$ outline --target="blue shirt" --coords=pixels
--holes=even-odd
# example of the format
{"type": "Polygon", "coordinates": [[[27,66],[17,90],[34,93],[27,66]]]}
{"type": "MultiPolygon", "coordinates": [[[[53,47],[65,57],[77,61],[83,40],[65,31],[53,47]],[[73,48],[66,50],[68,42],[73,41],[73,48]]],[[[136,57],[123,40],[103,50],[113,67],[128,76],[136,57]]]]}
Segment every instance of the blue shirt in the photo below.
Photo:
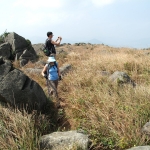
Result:
{"type": "MultiPolygon", "coordinates": [[[[58,80],[59,77],[58,77],[58,69],[57,68],[56,65],[53,65],[53,66],[49,66],[49,71],[48,70],[49,74],[48,74],[48,78],[49,80],[58,80]]],[[[48,69],[48,64],[46,64],[47,68],[48,69]]],[[[57,64],[58,65],[58,64],[57,64]]]]}

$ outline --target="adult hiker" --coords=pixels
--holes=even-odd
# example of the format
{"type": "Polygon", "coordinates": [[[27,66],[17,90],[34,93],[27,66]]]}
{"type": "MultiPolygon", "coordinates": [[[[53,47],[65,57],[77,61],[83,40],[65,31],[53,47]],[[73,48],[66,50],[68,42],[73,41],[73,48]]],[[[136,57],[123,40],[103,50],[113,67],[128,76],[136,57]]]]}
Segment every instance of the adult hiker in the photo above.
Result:
{"type": "Polygon", "coordinates": [[[52,54],[56,55],[56,53],[55,46],[59,46],[62,39],[62,37],[58,37],[56,41],[53,40],[53,36],[54,36],[52,32],[47,32],[47,37],[49,38],[47,38],[45,43],[44,52],[46,56],[50,56],[52,54]]]}
{"type": "Polygon", "coordinates": [[[42,76],[44,76],[47,80],[48,91],[50,95],[53,95],[53,93],[57,101],[57,105],[59,105],[58,93],[57,90],[58,84],[58,80],[61,80],[61,76],[58,64],[53,56],[52,56],[48,58],[47,63],[44,67],[42,71],[42,76]]]}

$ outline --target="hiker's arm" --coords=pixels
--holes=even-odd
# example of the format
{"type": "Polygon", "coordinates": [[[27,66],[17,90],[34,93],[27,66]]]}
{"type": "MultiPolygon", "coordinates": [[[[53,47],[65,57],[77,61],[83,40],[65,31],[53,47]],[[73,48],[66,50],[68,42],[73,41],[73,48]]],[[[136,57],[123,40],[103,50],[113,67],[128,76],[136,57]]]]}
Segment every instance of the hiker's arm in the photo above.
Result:
{"type": "Polygon", "coordinates": [[[55,41],[56,43],[59,39],[59,36],[56,41],[55,41]]]}
{"type": "Polygon", "coordinates": [[[62,39],[61,37],[55,41],[51,41],[52,44],[57,46],[61,44],[60,43],[62,39]]]}
{"type": "Polygon", "coordinates": [[[41,73],[42,75],[43,76],[44,76],[46,71],[47,71],[47,66],[45,65],[41,73]]]}
{"type": "Polygon", "coordinates": [[[62,41],[62,37],[58,37],[56,41],[54,42],[56,42],[61,39],[62,41]]]}
{"type": "Polygon", "coordinates": [[[58,64],[57,63],[58,75],[59,76],[61,76],[60,71],[58,64]]]}

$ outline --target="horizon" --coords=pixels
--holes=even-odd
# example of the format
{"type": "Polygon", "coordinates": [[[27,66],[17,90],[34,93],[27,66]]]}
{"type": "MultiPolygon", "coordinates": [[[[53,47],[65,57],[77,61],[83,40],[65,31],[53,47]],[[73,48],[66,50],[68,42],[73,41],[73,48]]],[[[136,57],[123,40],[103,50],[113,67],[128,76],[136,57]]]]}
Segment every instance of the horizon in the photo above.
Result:
{"type": "Polygon", "coordinates": [[[150,1],[148,0],[111,0],[82,0],[70,1],[56,0],[55,2],[51,0],[36,1],[34,0],[31,1],[27,0],[11,0],[7,1],[0,0],[1,4],[0,8],[1,14],[6,14],[0,16],[0,18],[2,21],[0,25],[0,35],[7,29],[8,32],[15,32],[20,35],[29,40],[34,44],[40,43],[44,43],[48,31],[52,31],[54,34],[54,41],[58,36],[62,36],[62,43],[88,42],[94,39],[106,45],[111,45],[117,47],[146,48],[150,48],[150,27],[150,16],[149,18],[150,10],[150,1]]]}

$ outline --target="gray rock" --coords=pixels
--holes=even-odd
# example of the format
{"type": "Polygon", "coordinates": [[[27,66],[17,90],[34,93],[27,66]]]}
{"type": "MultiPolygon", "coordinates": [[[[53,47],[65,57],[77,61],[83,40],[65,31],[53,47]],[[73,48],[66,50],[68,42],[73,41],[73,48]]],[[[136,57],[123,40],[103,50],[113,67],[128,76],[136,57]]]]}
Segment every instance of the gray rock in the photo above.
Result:
{"type": "Polygon", "coordinates": [[[18,59],[19,61],[19,59],[22,54],[22,52],[18,52],[15,57],[16,62],[18,59]]]}
{"type": "Polygon", "coordinates": [[[14,32],[12,32],[8,34],[5,39],[6,42],[11,43],[9,44],[13,47],[12,48],[15,52],[19,51],[23,51],[21,50],[28,47],[28,43],[27,43],[26,39],[19,35],[14,32]]]}
{"type": "Polygon", "coordinates": [[[60,73],[63,75],[67,73],[71,68],[71,65],[69,64],[67,64],[61,67],[60,68],[60,73]]]}
{"type": "Polygon", "coordinates": [[[20,62],[20,67],[21,67],[25,66],[28,62],[29,61],[25,59],[21,59],[20,62]]]}
{"type": "Polygon", "coordinates": [[[43,149],[50,150],[67,150],[65,149],[69,150],[80,148],[83,150],[87,150],[88,148],[89,140],[87,135],[80,133],[79,133],[76,131],[70,131],[66,132],[55,132],[48,135],[45,135],[41,137],[40,142],[40,149],[43,150],[43,149]]]}
{"type": "Polygon", "coordinates": [[[34,60],[35,58],[35,57],[31,52],[30,54],[30,50],[29,52],[26,48],[26,51],[25,49],[20,57],[20,59],[25,59],[29,61],[30,60],[34,60]]]}
{"type": "Polygon", "coordinates": [[[35,67],[38,68],[42,68],[46,65],[46,61],[39,61],[35,63],[35,67]]]}
{"type": "Polygon", "coordinates": [[[109,78],[110,81],[115,82],[118,84],[129,83],[133,85],[134,87],[135,85],[135,84],[125,72],[123,72],[117,71],[113,73],[109,78]]]}
{"type": "Polygon", "coordinates": [[[135,147],[128,149],[126,150],[150,150],[150,146],[139,146],[135,147]]]}
{"type": "Polygon", "coordinates": [[[4,62],[2,58],[1,57],[2,61],[1,59],[2,63],[0,63],[0,83],[1,81],[13,68],[13,67],[10,61],[6,60],[4,62]]]}
{"type": "Polygon", "coordinates": [[[2,56],[4,58],[9,59],[11,55],[11,48],[9,43],[7,42],[0,45],[0,56],[2,56]]]}
{"type": "Polygon", "coordinates": [[[4,63],[3,58],[4,57],[0,56],[0,65],[4,63]]]}
{"type": "Polygon", "coordinates": [[[148,122],[143,126],[142,131],[142,132],[148,135],[150,135],[150,122],[148,122]]]}
{"type": "Polygon", "coordinates": [[[17,69],[14,69],[12,65],[9,61],[5,61],[4,63],[0,65],[0,70],[3,70],[1,71],[0,72],[0,96],[4,98],[6,103],[8,103],[14,106],[15,105],[27,104],[28,106],[32,108],[33,107],[38,109],[42,109],[42,107],[46,104],[46,100],[47,100],[46,96],[39,84],[32,80],[21,71],[17,69]]]}
{"type": "Polygon", "coordinates": [[[43,54],[43,51],[42,50],[44,46],[44,44],[40,43],[38,44],[33,44],[32,46],[34,49],[37,55],[39,55],[43,54]]]}
{"type": "Polygon", "coordinates": [[[28,74],[28,73],[33,74],[41,74],[42,70],[43,69],[37,68],[28,68],[24,71],[28,74]]]}
{"type": "Polygon", "coordinates": [[[11,47],[13,52],[16,56],[15,55],[15,60],[20,60],[18,59],[22,60],[21,63],[22,64],[21,66],[24,66],[22,65],[25,64],[27,63],[22,63],[23,62],[24,62],[26,58],[27,61],[31,60],[35,60],[37,56],[35,51],[31,45],[32,44],[28,41],[30,40],[27,40],[21,36],[15,33],[16,32],[12,32],[10,33],[5,37],[5,41],[9,43],[11,47]]]}

